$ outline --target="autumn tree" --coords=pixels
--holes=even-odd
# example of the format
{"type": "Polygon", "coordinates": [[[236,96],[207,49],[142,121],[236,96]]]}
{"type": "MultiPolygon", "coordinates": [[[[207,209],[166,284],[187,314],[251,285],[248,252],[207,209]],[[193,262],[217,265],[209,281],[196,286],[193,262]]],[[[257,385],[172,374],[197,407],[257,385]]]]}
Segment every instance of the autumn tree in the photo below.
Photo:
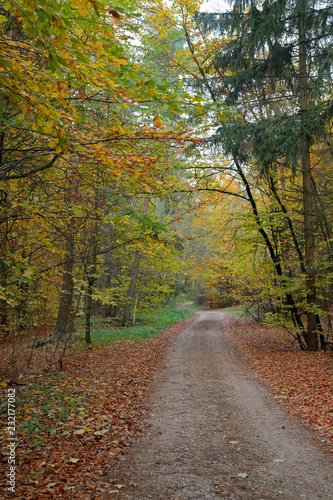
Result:
{"type": "Polygon", "coordinates": [[[143,27],[138,21],[140,13],[136,2],[113,3],[111,8],[107,2],[91,0],[82,1],[68,0],[58,3],[47,1],[26,4],[10,1],[2,4],[0,20],[2,56],[1,61],[1,153],[0,157],[1,205],[1,299],[2,303],[1,322],[4,332],[14,329],[24,316],[34,324],[43,316],[56,319],[55,336],[62,337],[70,330],[73,316],[84,303],[79,297],[85,297],[87,333],[92,309],[91,301],[98,287],[96,282],[106,253],[134,243],[130,231],[126,235],[121,218],[123,209],[113,205],[114,201],[143,195],[164,196],[166,180],[174,178],[169,160],[163,161],[162,156],[172,158],[188,137],[180,125],[165,127],[161,115],[168,107],[177,108],[177,94],[164,83],[162,74],[138,61],[139,47],[131,44],[131,37],[140,37],[143,27]]]}
{"type": "MultiPolygon", "coordinates": [[[[314,142],[323,132],[325,124],[330,117],[328,112],[330,100],[328,91],[329,80],[332,6],[328,3],[312,4],[305,1],[290,2],[266,2],[262,7],[253,3],[235,2],[233,11],[225,15],[200,14],[197,18],[206,27],[216,30],[227,37],[228,41],[213,58],[212,65],[220,76],[217,89],[227,102],[243,107],[243,116],[246,121],[239,126],[247,129],[253,145],[253,153],[264,169],[272,171],[281,164],[300,171],[302,179],[302,193],[303,231],[305,284],[307,292],[307,325],[306,342],[310,350],[318,350],[317,335],[318,318],[316,303],[315,238],[311,151],[314,142]],[[254,125],[258,125],[258,132],[254,132],[254,125]]],[[[235,165],[246,162],[246,153],[237,139],[237,125],[235,133],[231,132],[229,144],[226,149],[234,157],[235,165]]],[[[224,134],[223,125],[216,136],[224,134]]],[[[301,267],[304,261],[300,258],[301,267]]]]}
{"type": "MultiPolygon", "coordinates": [[[[258,232],[271,262],[277,297],[284,297],[286,313],[291,316],[297,332],[310,350],[318,349],[318,332],[322,341],[319,302],[316,296],[316,286],[323,290],[326,263],[319,267],[316,261],[322,253],[321,239],[327,240],[327,225],[330,215],[326,209],[322,217],[316,209],[323,200],[318,197],[316,165],[327,160],[331,114],[330,72],[331,68],[332,7],[329,2],[275,1],[265,3],[234,1],[232,11],[221,13],[199,12],[201,3],[178,0],[171,8],[162,2],[155,2],[151,10],[152,26],[157,26],[155,38],[169,56],[169,62],[179,79],[197,100],[197,105],[191,117],[216,128],[205,144],[210,145],[215,156],[214,165],[203,147],[192,156],[189,169],[189,189],[212,191],[235,196],[246,201],[258,232]],[[167,37],[178,29],[187,43],[175,53],[168,51],[167,37]],[[218,158],[223,152],[229,164],[218,167],[218,158]],[[238,188],[230,193],[233,179],[237,180],[238,188]],[[303,310],[308,314],[306,327],[301,317],[303,310]],[[303,223],[298,216],[302,213],[303,223]]],[[[330,249],[325,257],[330,263],[330,249]]]]}

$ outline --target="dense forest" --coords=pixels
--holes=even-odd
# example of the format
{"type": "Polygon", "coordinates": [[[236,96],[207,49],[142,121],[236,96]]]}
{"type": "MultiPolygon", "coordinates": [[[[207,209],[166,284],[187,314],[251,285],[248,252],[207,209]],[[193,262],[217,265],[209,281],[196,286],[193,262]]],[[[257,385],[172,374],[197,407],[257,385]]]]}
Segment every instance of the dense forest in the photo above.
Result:
{"type": "Polygon", "coordinates": [[[86,343],[91,344],[91,317],[117,318],[124,326],[134,323],[138,313],[157,309],[179,296],[211,308],[243,304],[254,317],[282,327],[306,350],[325,349],[332,344],[333,216],[332,168],[333,160],[332,123],[333,6],[330,1],[298,0],[233,1],[228,12],[205,12],[203,2],[192,0],[165,1],[49,0],[10,0],[0,3],[1,58],[0,207],[0,325],[2,338],[42,326],[52,329],[53,339],[68,339],[79,321],[84,324],[86,343]]]}

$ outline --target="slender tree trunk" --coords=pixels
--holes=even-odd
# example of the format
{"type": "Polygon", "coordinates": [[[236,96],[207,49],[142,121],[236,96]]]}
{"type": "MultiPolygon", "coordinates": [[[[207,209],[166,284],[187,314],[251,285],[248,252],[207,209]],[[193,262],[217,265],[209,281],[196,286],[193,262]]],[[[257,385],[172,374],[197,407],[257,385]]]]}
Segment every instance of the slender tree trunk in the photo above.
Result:
{"type": "MultiPolygon", "coordinates": [[[[124,310],[123,319],[123,324],[128,325],[130,321],[131,317],[131,312],[134,301],[136,294],[136,288],[140,266],[141,257],[141,253],[138,249],[135,254],[134,262],[131,271],[129,288],[127,294],[127,298],[124,310]]],[[[143,214],[147,213],[149,204],[149,197],[145,198],[142,212],[143,214]]]]}
{"type": "Polygon", "coordinates": [[[308,322],[307,329],[307,343],[309,350],[314,351],[318,350],[317,322],[315,309],[316,305],[316,276],[315,265],[314,242],[313,200],[311,179],[310,164],[309,160],[310,158],[308,141],[304,141],[302,145],[302,160],[303,182],[303,199],[304,221],[304,230],[306,279],[307,299],[307,318],[308,322]]]}
{"type": "Polygon", "coordinates": [[[139,293],[137,292],[134,306],[133,313],[132,323],[134,326],[136,319],[136,313],[138,301],[139,293]]]}
{"type": "MultiPolygon", "coordinates": [[[[5,299],[0,299],[0,338],[8,334],[8,322],[7,303],[5,299]]],[[[0,286],[5,290],[7,286],[7,270],[8,266],[3,262],[0,262],[0,286]]]]}
{"type": "MultiPolygon", "coordinates": [[[[72,227],[70,227],[66,239],[66,258],[64,266],[62,285],[60,300],[54,336],[57,338],[64,338],[68,332],[71,320],[73,296],[73,291],[74,285],[73,278],[74,256],[74,232],[72,227]]],[[[71,221],[70,226],[74,223],[71,221]]]]}
{"type": "Polygon", "coordinates": [[[127,299],[124,310],[123,321],[123,325],[128,325],[130,321],[132,305],[133,305],[135,295],[136,287],[140,266],[141,252],[137,250],[135,256],[133,266],[131,270],[130,283],[129,288],[127,294],[127,299]]]}
{"type": "MultiPolygon", "coordinates": [[[[0,190],[0,247],[1,251],[0,258],[0,285],[5,291],[7,287],[8,271],[8,264],[5,262],[7,254],[9,250],[7,246],[8,238],[8,213],[7,194],[4,190],[0,190]]],[[[8,308],[7,303],[5,299],[0,299],[0,337],[4,336],[8,334],[8,308]]]]}
{"type": "MultiPolygon", "coordinates": [[[[304,246],[306,277],[307,305],[307,345],[309,350],[314,351],[318,351],[318,342],[316,312],[316,282],[315,259],[314,227],[313,206],[313,189],[311,175],[310,146],[310,137],[304,132],[301,142],[301,158],[303,189],[303,213],[304,235],[304,246]]],[[[299,102],[301,117],[302,120],[309,106],[308,99],[309,90],[308,83],[306,35],[306,26],[307,0],[300,0],[299,5],[299,102]]]]}
{"type": "Polygon", "coordinates": [[[88,285],[86,293],[86,302],[85,323],[85,338],[86,344],[90,345],[92,343],[91,338],[91,326],[92,304],[92,299],[93,285],[95,280],[91,278],[88,278],[88,285]]]}
{"type": "MultiPolygon", "coordinates": [[[[255,200],[251,191],[251,189],[239,162],[234,153],[234,161],[238,172],[246,189],[246,190],[258,228],[259,232],[263,238],[274,266],[276,274],[281,278],[281,285],[285,290],[286,284],[283,278],[284,277],[281,265],[280,258],[276,253],[267,233],[263,227],[259,214],[255,200]]],[[[293,322],[297,330],[297,339],[302,350],[305,349],[300,333],[301,333],[306,341],[307,335],[299,313],[293,297],[289,292],[285,291],[285,299],[290,311],[293,322]]]]}
{"type": "MultiPolygon", "coordinates": [[[[304,257],[300,246],[298,242],[297,236],[291,219],[288,214],[288,210],[279,195],[276,184],[267,168],[267,177],[269,186],[271,191],[279,205],[280,209],[281,209],[285,216],[284,221],[284,233],[286,233],[288,228],[291,234],[294,246],[296,251],[299,258],[300,267],[302,272],[306,272],[304,261],[304,257]]],[[[282,246],[283,255],[288,255],[289,251],[289,241],[290,240],[286,239],[282,246]]],[[[285,181],[281,178],[281,183],[285,181]]]]}
{"type": "Polygon", "coordinates": [[[88,280],[88,285],[86,293],[86,301],[85,324],[85,340],[88,345],[92,344],[91,337],[91,321],[93,300],[92,296],[93,294],[93,290],[94,284],[96,280],[97,262],[97,249],[96,238],[94,235],[93,240],[93,249],[92,264],[89,271],[88,280]]]}

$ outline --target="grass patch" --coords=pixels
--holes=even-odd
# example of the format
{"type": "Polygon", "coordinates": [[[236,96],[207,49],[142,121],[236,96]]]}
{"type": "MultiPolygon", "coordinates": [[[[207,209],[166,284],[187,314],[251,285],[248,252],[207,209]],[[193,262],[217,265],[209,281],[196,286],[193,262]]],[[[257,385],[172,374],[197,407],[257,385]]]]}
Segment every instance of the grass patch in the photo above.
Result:
{"type": "Polygon", "coordinates": [[[227,312],[245,312],[246,308],[244,307],[239,306],[235,306],[233,307],[223,308],[222,311],[227,312]]]}
{"type": "MultiPolygon", "coordinates": [[[[93,343],[101,343],[125,339],[138,340],[154,337],[160,333],[169,325],[195,315],[194,311],[186,309],[179,309],[174,306],[169,307],[149,314],[147,313],[141,313],[138,317],[136,324],[128,327],[123,327],[116,324],[109,324],[112,320],[98,318],[94,320],[91,334],[93,343]]],[[[84,334],[80,333],[80,339],[84,338],[84,334]]]]}

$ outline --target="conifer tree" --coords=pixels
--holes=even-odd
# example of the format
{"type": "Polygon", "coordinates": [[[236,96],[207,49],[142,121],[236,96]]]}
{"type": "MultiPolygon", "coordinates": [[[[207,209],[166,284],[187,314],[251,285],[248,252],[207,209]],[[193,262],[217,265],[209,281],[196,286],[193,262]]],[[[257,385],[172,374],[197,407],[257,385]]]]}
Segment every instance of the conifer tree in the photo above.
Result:
{"type": "MultiPolygon", "coordinates": [[[[331,72],[333,60],[333,7],[331,1],[303,0],[266,0],[262,2],[255,0],[235,0],[231,11],[225,14],[207,13],[197,13],[196,20],[199,27],[217,39],[224,40],[219,51],[212,58],[207,94],[213,91],[215,99],[226,104],[235,106],[242,116],[221,124],[211,139],[215,146],[221,146],[225,152],[231,155],[241,175],[245,176],[250,155],[264,172],[272,173],[282,166],[301,173],[302,183],[303,240],[297,250],[301,268],[305,275],[306,295],[307,331],[303,332],[309,350],[317,350],[320,325],[316,301],[315,237],[314,202],[311,155],[311,149],[315,141],[324,139],[327,124],[332,116],[331,72]]],[[[281,256],[270,253],[278,272],[281,256]]],[[[289,303],[290,308],[295,310],[295,304],[289,303]]],[[[204,87],[206,78],[201,81],[204,87]]]]}

